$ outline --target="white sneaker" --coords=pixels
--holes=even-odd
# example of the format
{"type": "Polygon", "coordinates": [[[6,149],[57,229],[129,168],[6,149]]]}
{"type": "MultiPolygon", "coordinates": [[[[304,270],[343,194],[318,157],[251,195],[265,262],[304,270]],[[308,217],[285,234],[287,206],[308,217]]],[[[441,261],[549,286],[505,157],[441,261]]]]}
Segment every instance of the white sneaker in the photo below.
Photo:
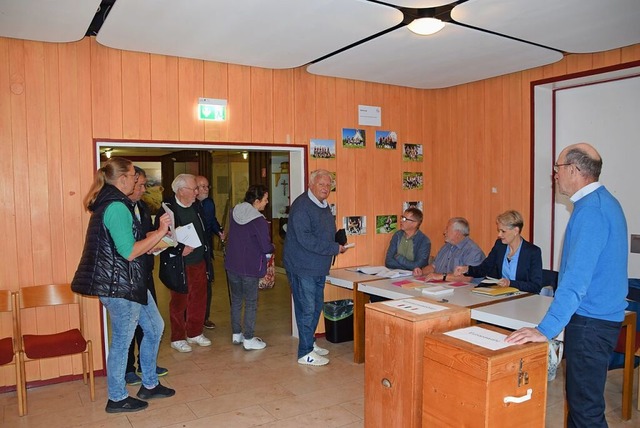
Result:
{"type": "Polygon", "coordinates": [[[258,337],[254,337],[250,339],[244,339],[243,344],[244,349],[247,350],[257,350],[262,349],[266,347],[266,343],[262,341],[263,340],[258,337]]]}
{"type": "Polygon", "coordinates": [[[238,345],[243,343],[244,339],[244,337],[242,333],[237,333],[239,334],[232,334],[232,342],[234,345],[238,345]]]}
{"type": "Polygon", "coordinates": [[[191,344],[195,343],[202,347],[209,346],[213,343],[212,342],[202,334],[201,335],[191,338],[187,338],[187,342],[191,344]]]}
{"type": "Polygon", "coordinates": [[[191,352],[192,350],[191,345],[190,347],[186,340],[177,340],[179,341],[175,341],[171,342],[171,348],[184,353],[191,352]]]}
{"type": "Polygon", "coordinates": [[[325,365],[329,363],[329,359],[319,355],[313,351],[308,354],[298,359],[298,363],[304,365],[321,366],[325,365]]]}
{"type": "Polygon", "coordinates": [[[325,356],[329,354],[329,350],[324,348],[322,348],[316,345],[316,344],[314,341],[313,350],[317,355],[321,356],[325,356]]]}

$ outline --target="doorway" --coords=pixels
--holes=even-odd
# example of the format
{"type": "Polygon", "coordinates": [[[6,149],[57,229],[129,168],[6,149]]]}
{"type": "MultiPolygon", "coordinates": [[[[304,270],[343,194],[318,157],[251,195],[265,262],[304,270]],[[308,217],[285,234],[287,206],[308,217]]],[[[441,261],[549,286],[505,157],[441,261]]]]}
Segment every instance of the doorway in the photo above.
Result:
{"type": "MultiPolygon", "coordinates": [[[[182,172],[200,174],[202,170],[199,166],[196,158],[201,157],[203,153],[210,153],[212,157],[212,169],[208,175],[213,188],[213,198],[219,208],[218,219],[224,226],[228,225],[228,211],[245,196],[246,187],[241,190],[242,184],[247,185],[252,176],[252,172],[248,170],[248,159],[253,155],[269,153],[270,165],[263,170],[259,167],[257,174],[262,177],[271,189],[272,201],[270,214],[279,220],[272,223],[273,240],[276,245],[276,260],[281,260],[283,238],[279,233],[280,219],[288,214],[288,204],[283,198],[292,201],[306,190],[306,146],[294,145],[263,145],[200,143],[111,140],[95,140],[96,169],[106,160],[107,155],[129,158],[136,164],[147,162],[155,163],[155,168],[159,170],[159,182],[162,189],[158,188],[161,202],[164,186],[171,194],[170,181],[168,186],[161,176],[174,176],[182,172]],[[171,171],[162,171],[161,157],[171,158],[171,171]],[[227,172],[216,175],[216,162],[220,165],[226,162],[227,168],[217,168],[227,172]],[[233,181],[237,180],[237,189],[233,189],[233,181]],[[287,186],[288,190],[284,191],[283,186],[287,186]],[[278,201],[274,198],[278,193],[278,201]],[[243,181],[244,176],[249,177],[243,181]]],[[[108,357],[108,334],[103,335],[105,354],[108,357]]],[[[107,314],[103,309],[103,325],[108,325],[107,314]]],[[[290,302],[289,307],[281,309],[291,313],[290,302]]]]}

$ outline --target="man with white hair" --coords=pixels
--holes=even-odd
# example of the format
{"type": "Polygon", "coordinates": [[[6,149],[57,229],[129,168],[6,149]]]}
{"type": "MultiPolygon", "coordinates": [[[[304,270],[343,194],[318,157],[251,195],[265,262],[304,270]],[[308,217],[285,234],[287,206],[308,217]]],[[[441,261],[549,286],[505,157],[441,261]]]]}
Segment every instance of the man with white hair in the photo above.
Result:
{"type": "Polygon", "coordinates": [[[439,280],[465,282],[471,281],[472,277],[463,275],[453,276],[454,268],[461,265],[470,266],[477,266],[485,259],[485,255],[478,245],[474,241],[469,238],[470,230],[468,221],[462,217],[454,217],[449,220],[443,234],[445,243],[436,256],[434,262],[423,268],[416,268],[413,275],[426,275],[426,281],[439,280]]]}
{"type": "Polygon", "coordinates": [[[320,366],[330,363],[326,356],[329,351],[316,345],[314,335],[324,303],[324,289],[326,276],[329,272],[333,256],[346,251],[345,247],[335,242],[336,227],[334,218],[327,200],[331,190],[331,174],[325,170],[315,170],[310,174],[309,190],[297,197],[291,206],[283,254],[284,264],[292,291],[295,317],[299,335],[298,364],[320,366]]]}
{"type": "MultiPolygon", "coordinates": [[[[176,195],[163,202],[174,212],[175,228],[192,224],[202,244],[196,248],[180,243],[175,247],[170,247],[163,251],[160,256],[161,262],[159,276],[161,280],[170,290],[171,299],[169,307],[171,330],[171,347],[180,352],[192,352],[192,343],[201,346],[211,346],[211,341],[202,334],[206,305],[206,293],[207,283],[213,278],[213,274],[210,251],[210,245],[205,238],[205,226],[197,208],[194,204],[198,192],[195,176],[188,174],[179,174],[172,183],[172,189],[176,195]]],[[[164,212],[162,208],[155,218],[159,218],[164,212]]]]}

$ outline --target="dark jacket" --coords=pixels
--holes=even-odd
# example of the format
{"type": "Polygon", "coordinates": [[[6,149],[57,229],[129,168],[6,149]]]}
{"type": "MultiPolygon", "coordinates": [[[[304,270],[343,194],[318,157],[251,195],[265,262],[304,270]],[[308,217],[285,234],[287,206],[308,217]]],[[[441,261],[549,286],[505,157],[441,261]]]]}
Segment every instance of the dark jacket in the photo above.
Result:
{"type": "MultiPolygon", "coordinates": [[[[541,249],[535,245],[523,239],[516,271],[516,279],[511,281],[510,286],[526,292],[535,293],[539,293],[542,287],[542,268],[541,249]]],[[[479,277],[489,276],[498,279],[502,278],[502,266],[504,258],[508,245],[504,244],[498,238],[486,259],[479,265],[474,267],[470,266],[466,276],[479,277]]]]}
{"type": "MultiPolygon", "coordinates": [[[[147,287],[151,293],[154,299],[156,299],[155,289],[153,275],[154,264],[155,258],[153,254],[145,254],[140,256],[143,260],[143,276],[147,287]]],[[[133,206],[137,205],[139,210],[141,227],[142,237],[146,237],[149,232],[156,230],[154,226],[149,207],[143,200],[139,200],[133,206]]],[[[133,219],[136,219],[135,215],[133,219]]]]}
{"type": "Polygon", "coordinates": [[[336,228],[334,217],[329,206],[322,208],[315,204],[310,198],[307,191],[296,198],[292,205],[287,223],[288,227],[285,240],[283,256],[285,269],[289,272],[302,276],[326,276],[329,272],[334,254],[339,254],[340,246],[335,241],[336,228]]]}
{"type": "Polygon", "coordinates": [[[92,213],[88,227],[83,252],[76,272],[72,282],[72,290],[78,294],[106,297],[121,298],[143,304],[147,304],[147,291],[143,278],[143,256],[138,257],[130,262],[118,253],[113,240],[103,221],[104,212],[109,205],[114,202],[122,202],[130,209],[133,219],[132,233],[136,241],[143,239],[141,227],[133,212],[133,202],[115,187],[106,183],[93,204],[89,207],[92,213]]]}
{"type": "MultiPolygon", "coordinates": [[[[169,247],[160,254],[160,261],[159,278],[167,288],[178,293],[187,294],[188,290],[185,266],[182,254],[185,248],[184,244],[178,243],[177,247],[169,247]]],[[[208,281],[212,281],[213,277],[213,270],[211,258],[211,247],[204,237],[200,237],[204,247],[204,260],[206,264],[207,276],[208,281]]],[[[176,209],[177,203],[175,196],[163,201],[173,211],[175,218],[175,228],[186,224],[180,217],[176,209]]],[[[202,230],[205,230],[203,219],[197,203],[194,202],[192,206],[197,213],[202,225],[202,230]]],[[[158,227],[159,219],[165,212],[164,208],[161,208],[156,215],[156,228],[158,227]]]]}
{"type": "Polygon", "coordinates": [[[210,248],[213,248],[213,237],[218,235],[224,230],[216,218],[216,207],[214,201],[210,196],[201,201],[197,199],[195,203],[199,205],[201,216],[204,222],[206,238],[209,244],[210,248]]]}

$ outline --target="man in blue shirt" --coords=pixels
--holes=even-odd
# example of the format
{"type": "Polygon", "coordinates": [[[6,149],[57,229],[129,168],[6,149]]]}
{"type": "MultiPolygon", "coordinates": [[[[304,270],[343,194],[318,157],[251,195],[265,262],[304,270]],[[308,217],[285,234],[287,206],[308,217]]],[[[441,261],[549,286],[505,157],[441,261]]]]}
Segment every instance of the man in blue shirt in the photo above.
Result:
{"type": "Polygon", "coordinates": [[[506,341],[516,344],[530,342],[543,342],[551,339],[565,329],[566,382],[566,394],[569,411],[566,427],[606,427],[604,393],[609,357],[616,343],[627,304],[625,299],[628,289],[628,240],[626,220],[620,203],[598,182],[603,160],[593,147],[585,143],[580,143],[568,147],[561,152],[554,167],[554,176],[559,193],[569,196],[574,205],[565,235],[557,289],[554,300],[545,316],[536,328],[524,328],[512,333],[506,341]]]}
{"type": "Polygon", "coordinates": [[[454,268],[461,265],[470,266],[477,266],[485,259],[485,255],[478,245],[469,238],[470,230],[468,221],[462,217],[454,217],[449,220],[443,234],[444,235],[445,245],[440,249],[435,258],[434,262],[423,268],[416,268],[413,273],[417,276],[422,275],[426,275],[426,281],[439,280],[466,282],[472,281],[472,277],[463,275],[453,276],[454,268]]]}

